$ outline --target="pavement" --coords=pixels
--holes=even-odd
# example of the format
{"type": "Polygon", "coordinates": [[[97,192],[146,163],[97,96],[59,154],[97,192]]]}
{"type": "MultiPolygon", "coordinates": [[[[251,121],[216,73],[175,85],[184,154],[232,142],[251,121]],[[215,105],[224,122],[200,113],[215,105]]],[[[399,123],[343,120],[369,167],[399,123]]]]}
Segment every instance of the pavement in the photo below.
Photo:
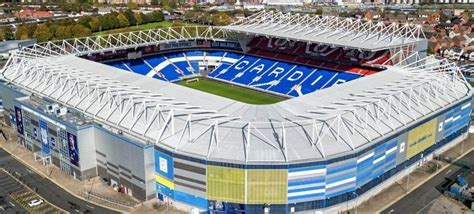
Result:
{"type": "MultiPolygon", "coordinates": [[[[435,187],[439,184],[443,182],[445,177],[447,177],[457,172],[460,168],[454,165],[450,165],[435,176],[411,192],[400,200],[393,204],[389,207],[385,209],[382,213],[390,213],[394,214],[399,213],[406,213],[408,210],[412,213],[423,213],[423,210],[426,210],[427,206],[432,205],[437,198],[442,195],[435,187]]],[[[474,151],[471,152],[462,157],[461,160],[468,161],[474,164],[474,151]]]]}
{"type": "Polygon", "coordinates": [[[118,212],[98,206],[76,197],[58,186],[47,178],[42,176],[30,169],[14,158],[2,148],[0,148],[0,166],[11,172],[13,174],[17,174],[18,178],[25,184],[29,186],[45,199],[58,207],[71,213],[99,213],[101,214],[118,213],[118,212]]]}

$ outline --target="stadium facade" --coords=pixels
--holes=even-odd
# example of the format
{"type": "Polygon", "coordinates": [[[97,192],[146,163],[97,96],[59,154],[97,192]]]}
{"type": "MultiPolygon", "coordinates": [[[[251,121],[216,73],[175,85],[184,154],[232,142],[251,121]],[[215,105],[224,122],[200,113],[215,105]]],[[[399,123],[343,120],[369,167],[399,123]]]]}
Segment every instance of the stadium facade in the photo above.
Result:
{"type": "Polygon", "coordinates": [[[366,200],[419,165],[433,158],[433,154],[448,149],[465,138],[470,121],[472,90],[455,65],[443,60],[425,58],[426,42],[419,27],[406,24],[373,23],[359,20],[278,13],[264,11],[226,27],[180,27],[50,42],[23,49],[12,57],[2,71],[0,91],[8,124],[17,130],[20,144],[29,149],[38,160],[56,165],[63,171],[80,180],[95,176],[106,178],[123,192],[142,200],[159,199],[185,204],[201,211],[253,213],[285,213],[315,210],[338,211],[366,200]],[[251,105],[180,86],[172,82],[200,76],[286,98],[283,102],[267,105],[251,105]]]}

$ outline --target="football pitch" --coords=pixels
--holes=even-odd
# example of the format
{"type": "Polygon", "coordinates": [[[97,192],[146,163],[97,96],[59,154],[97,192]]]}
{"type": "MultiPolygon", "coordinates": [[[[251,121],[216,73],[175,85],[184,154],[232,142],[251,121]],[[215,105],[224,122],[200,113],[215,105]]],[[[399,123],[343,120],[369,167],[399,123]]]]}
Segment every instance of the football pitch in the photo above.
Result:
{"type": "Polygon", "coordinates": [[[188,83],[185,79],[177,84],[179,84],[191,88],[213,94],[231,99],[245,103],[259,105],[276,103],[284,100],[288,98],[286,98],[268,94],[245,88],[240,87],[233,85],[209,79],[203,78],[199,78],[199,81],[192,81],[188,83]]]}

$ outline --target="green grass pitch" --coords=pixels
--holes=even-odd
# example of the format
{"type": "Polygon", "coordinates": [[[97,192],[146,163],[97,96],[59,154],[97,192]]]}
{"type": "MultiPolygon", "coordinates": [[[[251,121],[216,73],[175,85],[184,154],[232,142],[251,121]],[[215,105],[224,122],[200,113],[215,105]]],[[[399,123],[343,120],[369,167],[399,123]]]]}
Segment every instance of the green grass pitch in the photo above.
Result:
{"type": "Polygon", "coordinates": [[[245,103],[259,105],[276,103],[284,100],[288,98],[286,98],[272,95],[245,88],[240,87],[233,85],[209,79],[203,78],[199,78],[199,81],[193,81],[188,83],[184,80],[177,83],[180,85],[213,94],[231,99],[245,103]]]}

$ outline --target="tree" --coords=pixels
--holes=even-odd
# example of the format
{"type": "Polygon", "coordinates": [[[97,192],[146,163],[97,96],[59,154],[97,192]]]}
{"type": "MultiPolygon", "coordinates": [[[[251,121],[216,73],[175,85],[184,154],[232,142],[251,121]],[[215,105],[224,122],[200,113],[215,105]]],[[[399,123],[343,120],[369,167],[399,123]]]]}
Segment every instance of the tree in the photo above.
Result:
{"type": "Polygon", "coordinates": [[[124,14],[127,20],[128,20],[129,26],[135,26],[136,24],[135,14],[131,9],[127,9],[127,10],[123,12],[123,16],[124,14]]]}
{"type": "Polygon", "coordinates": [[[212,16],[212,24],[215,25],[227,25],[231,23],[231,17],[225,13],[217,13],[212,16]]]}
{"type": "Polygon", "coordinates": [[[135,12],[134,17],[136,21],[137,26],[138,25],[142,25],[141,24],[145,23],[143,18],[144,16],[144,14],[140,12],[141,13],[136,13],[135,12]]]}
{"type": "Polygon", "coordinates": [[[53,35],[50,30],[48,26],[44,24],[40,24],[36,29],[33,35],[34,38],[36,38],[38,43],[45,42],[49,40],[53,37],[53,35]]]}
{"type": "Polygon", "coordinates": [[[377,8],[376,14],[380,17],[378,18],[384,18],[384,13],[385,15],[383,8],[377,8]]]}
{"type": "Polygon", "coordinates": [[[143,24],[149,23],[153,21],[152,20],[148,14],[145,14],[141,13],[142,21],[143,19],[143,24]]]}
{"type": "Polygon", "coordinates": [[[90,28],[92,32],[97,32],[102,30],[101,25],[101,23],[98,17],[92,17],[90,22],[89,23],[90,28]]]}
{"type": "Polygon", "coordinates": [[[11,40],[13,37],[13,33],[10,27],[3,27],[1,28],[0,29],[0,41],[11,40]]]}
{"type": "Polygon", "coordinates": [[[35,26],[30,24],[21,24],[21,25],[17,27],[17,29],[15,33],[15,39],[21,40],[28,39],[32,37],[33,33],[35,30],[35,26]]]}
{"type": "Polygon", "coordinates": [[[56,29],[55,34],[55,38],[60,40],[64,39],[68,39],[72,37],[71,27],[69,26],[60,26],[56,29]]]}
{"type": "Polygon", "coordinates": [[[150,22],[159,22],[164,20],[164,14],[160,11],[153,11],[153,12],[146,14],[147,18],[149,21],[150,22]]]}
{"type": "Polygon", "coordinates": [[[197,4],[194,4],[192,7],[192,11],[199,12],[203,11],[202,10],[202,9],[201,5],[197,4]]]}
{"type": "Polygon", "coordinates": [[[317,15],[322,15],[323,11],[323,8],[321,7],[317,7],[315,13],[317,15]]]}
{"type": "Polygon", "coordinates": [[[119,27],[125,27],[129,26],[129,20],[127,18],[123,13],[120,13],[117,17],[119,23],[119,27]]]}
{"type": "Polygon", "coordinates": [[[99,25],[101,30],[108,30],[112,28],[114,28],[111,26],[115,24],[111,23],[113,21],[109,18],[110,16],[110,14],[105,14],[107,15],[100,16],[99,19],[99,25]]]}
{"type": "Polygon", "coordinates": [[[61,26],[62,26],[64,25],[59,25],[59,24],[55,22],[53,23],[46,23],[46,24],[49,28],[51,33],[52,32],[53,34],[56,33],[57,29],[61,26]]]}
{"type": "Polygon", "coordinates": [[[85,37],[90,36],[92,33],[90,29],[79,24],[77,24],[73,26],[72,25],[71,30],[72,35],[74,38],[85,37]]]}
{"type": "Polygon", "coordinates": [[[91,27],[90,24],[92,18],[90,17],[92,16],[81,16],[77,21],[76,23],[82,25],[82,26],[90,28],[91,27]]]}
{"type": "Polygon", "coordinates": [[[113,29],[118,28],[120,27],[120,23],[117,17],[120,14],[118,13],[111,13],[104,16],[103,16],[102,29],[113,29]]]}
{"type": "Polygon", "coordinates": [[[185,12],[184,16],[185,20],[189,21],[193,21],[197,20],[197,16],[198,12],[190,11],[186,11],[188,12],[185,12]]]}
{"type": "Polygon", "coordinates": [[[160,5],[163,9],[168,10],[172,9],[171,8],[170,5],[170,1],[168,0],[162,0],[160,1],[160,5]]]}

